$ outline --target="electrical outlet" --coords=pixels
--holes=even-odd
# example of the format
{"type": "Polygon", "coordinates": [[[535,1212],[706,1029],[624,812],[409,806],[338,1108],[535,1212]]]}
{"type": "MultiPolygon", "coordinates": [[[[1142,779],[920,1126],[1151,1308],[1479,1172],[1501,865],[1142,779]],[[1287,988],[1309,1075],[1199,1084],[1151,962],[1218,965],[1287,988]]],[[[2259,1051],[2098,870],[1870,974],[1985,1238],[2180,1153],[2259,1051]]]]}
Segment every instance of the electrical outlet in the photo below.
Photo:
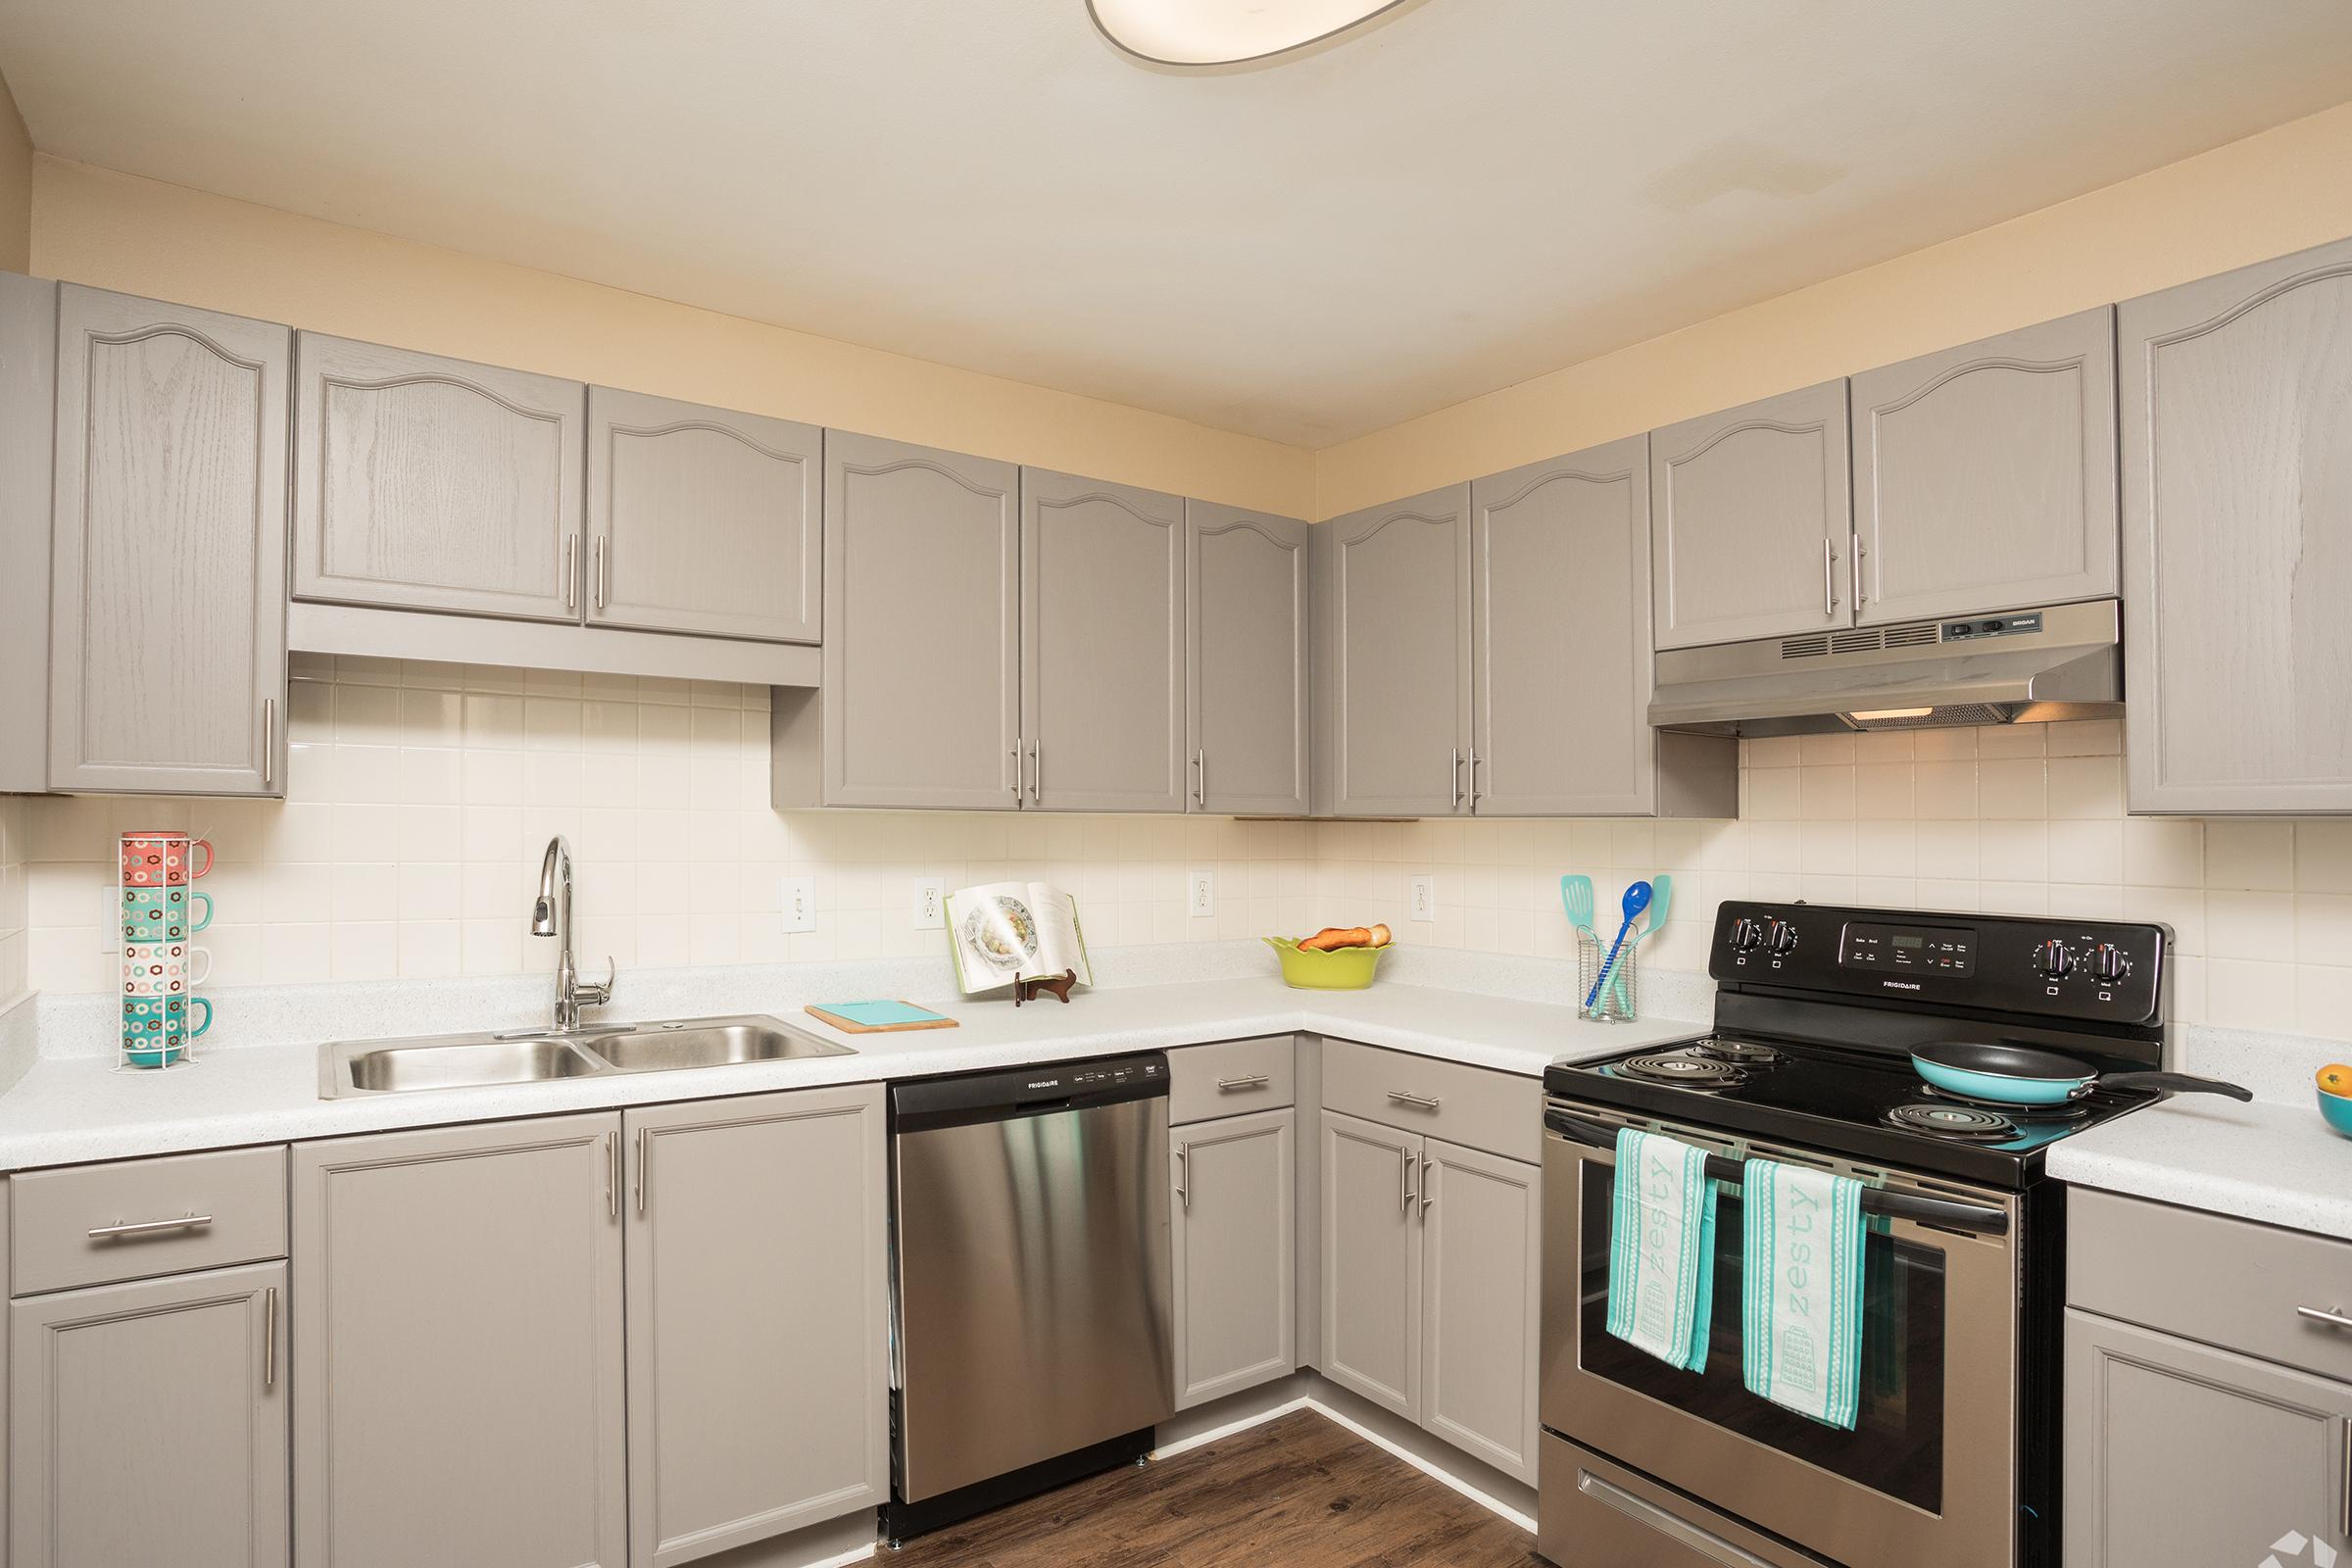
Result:
{"type": "Polygon", "coordinates": [[[942,928],[944,924],[944,881],[936,876],[917,877],[914,886],[913,912],[913,925],[917,928],[942,928]]]}
{"type": "Polygon", "coordinates": [[[782,927],[786,933],[810,932],[816,929],[813,877],[805,876],[782,878],[781,889],[782,927]]]}
{"type": "Polygon", "coordinates": [[[1408,912],[1410,920],[1417,922],[1433,922],[1435,915],[1434,874],[1419,874],[1409,878],[1409,894],[1408,912]]]}
{"type": "Polygon", "coordinates": [[[1203,869],[1191,872],[1188,881],[1188,916],[1193,917],[1212,917],[1215,913],[1215,872],[1203,869]]]}

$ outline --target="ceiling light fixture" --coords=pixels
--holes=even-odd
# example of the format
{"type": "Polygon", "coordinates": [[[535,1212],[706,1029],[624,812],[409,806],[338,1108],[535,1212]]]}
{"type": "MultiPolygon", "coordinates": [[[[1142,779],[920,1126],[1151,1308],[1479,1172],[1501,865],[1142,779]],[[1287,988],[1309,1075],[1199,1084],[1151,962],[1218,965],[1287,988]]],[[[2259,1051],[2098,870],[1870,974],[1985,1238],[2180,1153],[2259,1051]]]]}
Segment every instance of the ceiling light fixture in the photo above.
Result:
{"type": "Polygon", "coordinates": [[[1404,4],[1406,0],[1088,0],[1089,12],[1100,30],[1123,51],[1156,64],[1198,67],[1250,62],[1292,51],[1325,39],[1404,4]]]}

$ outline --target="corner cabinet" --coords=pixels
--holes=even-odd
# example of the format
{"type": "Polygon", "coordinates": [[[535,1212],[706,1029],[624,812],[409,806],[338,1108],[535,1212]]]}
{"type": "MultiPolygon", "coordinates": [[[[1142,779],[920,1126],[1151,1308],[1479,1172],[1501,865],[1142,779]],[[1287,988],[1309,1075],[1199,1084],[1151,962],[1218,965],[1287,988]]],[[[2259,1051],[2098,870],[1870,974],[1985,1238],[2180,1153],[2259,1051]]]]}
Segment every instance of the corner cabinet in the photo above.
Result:
{"type": "Polygon", "coordinates": [[[1845,578],[1850,529],[1846,382],[1839,379],[1659,429],[1651,434],[1654,620],[1658,649],[1699,646],[1850,625],[1850,591],[1845,578]]]}
{"type": "Polygon", "coordinates": [[[587,393],[588,461],[584,608],[588,624],[771,641],[817,642],[821,625],[822,431],[813,426],[594,386],[587,393]]]}
{"type": "Polygon", "coordinates": [[[53,790],[268,796],[283,794],[288,400],[292,335],[286,327],[67,284],[60,287],[48,722],[48,783],[53,790]]]}
{"type": "Polygon", "coordinates": [[[298,599],[562,621],[579,619],[584,387],[578,382],[306,332],[299,335],[293,594],[298,599]]]}
{"type": "Polygon", "coordinates": [[[1301,522],[1197,501],[1186,502],[1187,701],[1191,809],[1216,813],[1303,815],[1309,810],[1311,574],[1308,525],[1301,522]]]}
{"type": "Polygon", "coordinates": [[[1295,1109],[1285,1108],[1181,1126],[1171,1129],[1173,1278],[1176,1405],[1187,1409],[1293,1372],[1297,1368],[1295,1109]]]}
{"type": "Polygon", "coordinates": [[[1860,624],[1986,612],[2111,596],[2118,590],[2114,311],[2102,307],[1852,377],[1854,554],[1849,564],[1855,618],[1860,624]]]}
{"type": "Polygon", "coordinates": [[[1027,467],[1021,472],[1021,733],[1028,750],[1028,803],[1043,809],[1182,812],[1191,769],[1187,747],[1184,502],[1174,496],[1027,467]]]}
{"type": "Polygon", "coordinates": [[[2352,599],[2352,240],[2136,299],[2120,307],[2123,544],[2129,704],[2126,731],[2130,808],[2138,813],[2352,812],[2352,618],[2343,610],[2352,599]]]}
{"type": "Polygon", "coordinates": [[[1456,814],[1466,808],[1471,727],[1472,608],[1470,559],[1471,486],[1457,485],[1318,524],[1312,537],[1318,551],[1316,623],[1322,655],[1316,663],[1318,744],[1314,768],[1318,808],[1339,816],[1420,816],[1456,814]]]}

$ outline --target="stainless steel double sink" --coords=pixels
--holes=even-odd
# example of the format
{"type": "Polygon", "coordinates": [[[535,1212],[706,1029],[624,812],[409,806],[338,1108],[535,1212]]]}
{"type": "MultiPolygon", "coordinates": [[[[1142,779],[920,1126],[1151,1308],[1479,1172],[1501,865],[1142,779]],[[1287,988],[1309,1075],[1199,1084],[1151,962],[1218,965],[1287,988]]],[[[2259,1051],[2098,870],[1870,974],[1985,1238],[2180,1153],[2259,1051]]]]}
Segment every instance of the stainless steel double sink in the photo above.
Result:
{"type": "Polygon", "coordinates": [[[358,1095],[491,1086],[856,1054],[853,1049],[796,1031],[766,1015],[739,1015],[670,1021],[592,1026],[571,1032],[528,1030],[324,1044],[319,1050],[321,1099],[358,1095]]]}

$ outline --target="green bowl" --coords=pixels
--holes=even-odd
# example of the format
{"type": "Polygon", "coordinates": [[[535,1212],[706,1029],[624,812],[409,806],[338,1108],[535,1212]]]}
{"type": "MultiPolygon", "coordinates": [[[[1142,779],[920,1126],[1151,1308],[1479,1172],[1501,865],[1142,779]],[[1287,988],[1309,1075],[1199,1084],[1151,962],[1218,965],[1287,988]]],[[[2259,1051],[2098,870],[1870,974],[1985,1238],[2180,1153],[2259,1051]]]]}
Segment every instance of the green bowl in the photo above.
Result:
{"type": "Polygon", "coordinates": [[[1262,939],[1277,952],[1285,983],[1294,988],[1340,990],[1366,989],[1372,983],[1380,957],[1388,947],[1340,949],[1332,951],[1302,950],[1295,939],[1267,937],[1262,939]]]}

